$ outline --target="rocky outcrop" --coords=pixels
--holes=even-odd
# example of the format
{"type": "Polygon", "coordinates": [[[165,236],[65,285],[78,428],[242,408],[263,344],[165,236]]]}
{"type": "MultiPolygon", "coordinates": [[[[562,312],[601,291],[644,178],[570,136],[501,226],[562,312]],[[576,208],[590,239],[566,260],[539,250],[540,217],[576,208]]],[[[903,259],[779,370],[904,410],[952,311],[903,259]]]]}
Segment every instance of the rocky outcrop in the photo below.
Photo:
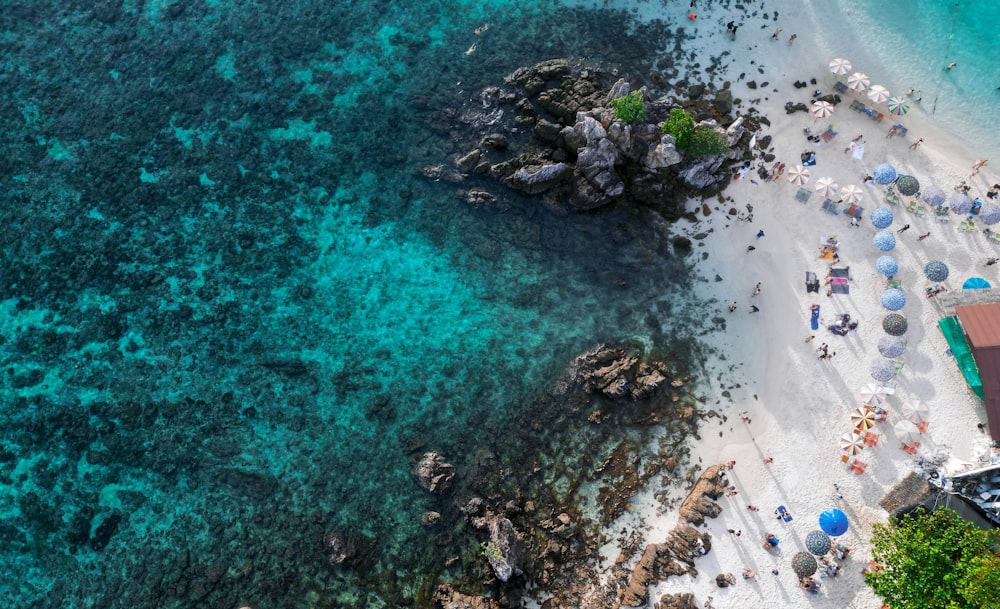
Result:
{"type": "Polygon", "coordinates": [[[439,494],[446,493],[450,488],[455,475],[455,468],[444,459],[439,453],[431,451],[423,454],[413,467],[412,473],[420,486],[429,492],[439,494]]]}
{"type": "Polygon", "coordinates": [[[438,603],[442,609],[501,609],[500,604],[495,601],[482,596],[464,594],[456,590],[450,585],[445,584],[437,587],[433,595],[433,602],[438,603]]]}
{"type": "Polygon", "coordinates": [[[486,556],[498,579],[502,582],[507,582],[512,577],[522,575],[526,549],[523,538],[519,532],[515,530],[513,523],[508,518],[501,516],[495,516],[490,519],[489,528],[490,541],[487,547],[486,556]]]}
{"type": "Polygon", "coordinates": [[[689,593],[678,593],[676,594],[668,594],[661,596],[660,600],[653,605],[654,609],[699,609],[699,605],[695,602],[693,594],[689,593]]]}
{"type": "Polygon", "coordinates": [[[536,194],[544,192],[562,183],[573,174],[573,168],[565,163],[557,163],[548,165],[520,167],[507,179],[507,183],[513,188],[529,194],[536,194]]]}
{"type": "Polygon", "coordinates": [[[578,386],[591,393],[599,393],[607,397],[619,399],[623,398],[642,399],[653,396],[659,388],[669,383],[666,369],[662,365],[641,361],[641,352],[627,350],[624,346],[602,343],[588,350],[575,358],[557,385],[556,393],[569,393],[573,387],[578,386]]]}

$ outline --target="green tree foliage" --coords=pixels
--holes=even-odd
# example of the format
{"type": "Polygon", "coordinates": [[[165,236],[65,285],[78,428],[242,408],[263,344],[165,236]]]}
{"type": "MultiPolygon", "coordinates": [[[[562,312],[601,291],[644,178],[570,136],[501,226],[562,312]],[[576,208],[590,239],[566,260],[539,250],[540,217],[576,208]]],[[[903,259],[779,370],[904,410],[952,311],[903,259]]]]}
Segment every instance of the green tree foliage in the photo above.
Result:
{"type": "Polygon", "coordinates": [[[643,95],[641,91],[634,91],[634,92],[612,100],[610,102],[616,117],[627,124],[630,124],[634,122],[645,118],[643,107],[643,95]]]}
{"type": "Polygon", "coordinates": [[[690,139],[694,128],[694,119],[683,109],[675,108],[671,110],[670,115],[661,127],[662,132],[673,137],[677,149],[683,151],[687,149],[690,143],[690,139]]]}
{"type": "Polygon", "coordinates": [[[872,557],[881,567],[865,573],[866,582],[892,609],[982,609],[1000,606],[1000,555],[991,549],[991,535],[963,519],[952,510],[942,508],[929,513],[921,509],[901,518],[894,518],[887,524],[877,524],[873,526],[872,557]]]}
{"type": "Polygon", "coordinates": [[[714,129],[705,126],[695,128],[690,137],[690,143],[686,151],[691,156],[696,157],[711,156],[725,154],[728,150],[723,136],[714,129]]]}

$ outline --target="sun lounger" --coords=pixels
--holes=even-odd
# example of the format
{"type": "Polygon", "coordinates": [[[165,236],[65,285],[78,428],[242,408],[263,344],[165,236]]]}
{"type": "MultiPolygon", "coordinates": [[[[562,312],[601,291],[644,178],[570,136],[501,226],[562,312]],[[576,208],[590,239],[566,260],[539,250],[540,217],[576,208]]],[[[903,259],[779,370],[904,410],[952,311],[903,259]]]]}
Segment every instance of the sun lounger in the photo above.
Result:
{"type": "Polygon", "coordinates": [[[886,284],[887,288],[897,288],[901,287],[901,281],[897,279],[887,278],[886,284]]]}
{"type": "Polygon", "coordinates": [[[821,206],[821,209],[825,211],[829,211],[830,206],[834,203],[831,199],[827,198],[828,199],[825,199],[821,206]]]}
{"type": "Polygon", "coordinates": [[[797,200],[803,203],[807,202],[812,194],[810,190],[805,188],[799,188],[795,196],[796,200],[797,200]]]}
{"type": "Polygon", "coordinates": [[[847,94],[848,88],[845,83],[841,82],[842,81],[837,81],[834,85],[834,89],[837,93],[842,94],[847,94]]]}
{"type": "Polygon", "coordinates": [[[967,232],[975,230],[975,226],[974,222],[971,218],[967,218],[967,219],[961,222],[959,226],[959,230],[967,232]]]}
{"type": "Polygon", "coordinates": [[[864,444],[867,446],[876,447],[879,439],[877,434],[869,431],[864,433],[864,444]]]}
{"type": "Polygon", "coordinates": [[[906,452],[910,454],[916,454],[918,447],[919,449],[920,443],[915,441],[913,444],[903,444],[902,449],[906,452]]]}
{"type": "Polygon", "coordinates": [[[839,208],[839,203],[831,200],[827,200],[829,201],[829,205],[825,208],[827,212],[833,215],[837,215],[839,208]]]}
{"type": "Polygon", "coordinates": [[[947,206],[940,206],[935,209],[935,216],[938,221],[943,222],[950,222],[950,208],[947,206]]]}
{"type": "Polygon", "coordinates": [[[855,459],[851,464],[851,471],[856,474],[860,475],[864,473],[867,467],[867,463],[865,463],[855,459]]]}
{"type": "Polygon", "coordinates": [[[865,108],[864,104],[857,100],[853,100],[850,106],[851,109],[854,110],[859,111],[863,111],[865,108]]]}
{"type": "Polygon", "coordinates": [[[861,220],[863,213],[863,207],[861,207],[856,204],[851,204],[848,208],[843,211],[843,214],[861,220]]]}
{"type": "Polygon", "coordinates": [[[787,509],[783,505],[779,505],[776,510],[777,515],[785,522],[791,522],[793,519],[793,517],[787,509]]]}
{"type": "Polygon", "coordinates": [[[899,205],[900,201],[898,196],[895,192],[890,190],[886,193],[885,198],[886,202],[892,205],[899,205]]]}

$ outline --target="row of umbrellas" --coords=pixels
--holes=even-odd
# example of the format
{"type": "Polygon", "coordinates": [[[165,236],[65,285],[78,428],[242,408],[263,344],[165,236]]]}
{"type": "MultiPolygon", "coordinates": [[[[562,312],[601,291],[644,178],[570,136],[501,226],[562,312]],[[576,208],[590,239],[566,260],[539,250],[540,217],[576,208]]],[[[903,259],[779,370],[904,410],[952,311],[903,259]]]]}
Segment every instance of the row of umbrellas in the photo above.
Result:
{"type": "MultiPolygon", "coordinates": [[[[904,115],[909,111],[910,107],[904,96],[891,96],[889,92],[884,86],[871,84],[870,78],[862,72],[854,72],[847,77],[846,87],[859,93],[867,90],[867,97],[874,103],[886,103],[890,113],[899,116],[904,115]]],[[[829,71],[838,76],[848,74],[853,68],[849,60],[842,58],[835,58],[829,62],[829,71]]]]}

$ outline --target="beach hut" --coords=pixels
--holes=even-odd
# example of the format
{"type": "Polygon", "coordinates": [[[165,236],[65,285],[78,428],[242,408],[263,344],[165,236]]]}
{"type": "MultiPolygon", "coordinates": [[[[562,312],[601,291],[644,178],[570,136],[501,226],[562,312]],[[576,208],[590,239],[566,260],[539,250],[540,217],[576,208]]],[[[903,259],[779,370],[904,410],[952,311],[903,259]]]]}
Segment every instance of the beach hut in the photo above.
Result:
{"type": "MultiPolygon", "coordinates": [[[[953,344],[956,332],[946,334],[962,373],[975,392],[978,383],[982,387],[976,392],[984,401],[990,435],[993,440],[1000,440],[1000,302],[971,305],[959,305],[955,307],[955,314],[958,320],[958,342],[953,344]],[[968,361],[968,352],[971,352],[972,361],[968,361]],[[964,355],[958,351],[968,349],[964,355]]],[[[942,332],[947,329],[942,325],[942,332]]]]}

